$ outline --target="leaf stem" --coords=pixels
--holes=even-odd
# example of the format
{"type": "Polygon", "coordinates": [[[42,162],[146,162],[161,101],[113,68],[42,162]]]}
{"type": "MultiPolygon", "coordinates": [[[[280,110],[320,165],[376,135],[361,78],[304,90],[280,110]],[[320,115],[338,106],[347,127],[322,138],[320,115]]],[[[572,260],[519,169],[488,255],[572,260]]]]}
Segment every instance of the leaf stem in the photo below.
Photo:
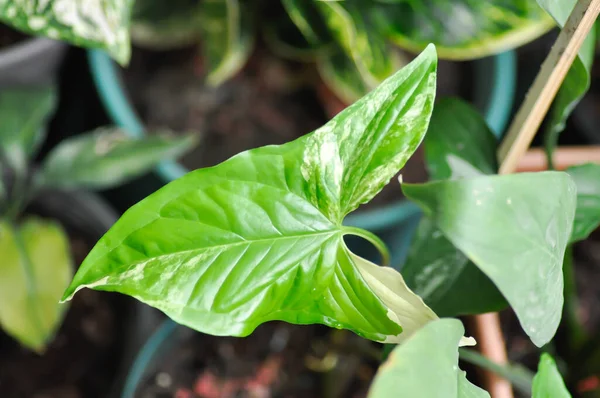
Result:
{"type": "Polygon", "coordinates": [[[528,396],[531,395],[534,374],[528,369],[522,366],[513,364],[499,364],[489,359],[475,350],[470,349],[460,348],[459,351],[459,356],[461,360],[481,367],[495,373],[510,382],[519,390],[528,396]]]}
{"type": "Polygon", "coordinates": [[[374,234],[366,230],[360,228],[348,226],[343,226],[342,231],[344,235],[353,235],[358,236],[368,241],[376,247],[382,257],[382,262],[384,266],[389,266],[391,261],[390,253],[385,243],[378,237],[374,234]]]}

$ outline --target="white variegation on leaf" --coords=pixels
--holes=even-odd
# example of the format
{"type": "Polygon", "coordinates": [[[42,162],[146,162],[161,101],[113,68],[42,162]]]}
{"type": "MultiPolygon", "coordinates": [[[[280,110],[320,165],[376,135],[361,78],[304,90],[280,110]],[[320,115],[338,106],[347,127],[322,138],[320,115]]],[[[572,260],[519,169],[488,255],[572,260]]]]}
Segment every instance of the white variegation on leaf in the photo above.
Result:
{"type": "Polygon", "coordinates": [[[22,31],[33,34],[66,41],[79,46],[104,49],[121,64],[128,64],[130,57],[129,22],[133,0],[0,0],[0,21],[22,31]]]}

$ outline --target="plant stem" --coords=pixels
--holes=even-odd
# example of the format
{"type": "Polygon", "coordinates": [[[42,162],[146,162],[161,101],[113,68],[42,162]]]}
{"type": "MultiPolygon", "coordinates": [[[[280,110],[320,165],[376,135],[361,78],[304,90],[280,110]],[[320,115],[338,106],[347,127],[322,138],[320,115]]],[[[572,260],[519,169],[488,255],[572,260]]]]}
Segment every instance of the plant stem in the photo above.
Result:
{"type": "Polygon", "coordinates": [[[528,369],[522,366],[514,364],[500,364],[493,361],[482,355],[475,350],[470,349],[460,348],[459,351],[459,356],[461,360],[484,368],[494,373],[511,382],[518,390],[527,395],[531,395],[534,374],[528,369]]]}
{"type": "Polygon", "coordinates": [[[374,245],[382,256],[382,262],[384,266],[389,266],[391,258],[390,253],[385,243],[378,237],[374,234],[366,230],[360,228],[348,226],[343,226],[342,229],[344,235],[353,235],[358,236],[368,241],[374,245]]]}

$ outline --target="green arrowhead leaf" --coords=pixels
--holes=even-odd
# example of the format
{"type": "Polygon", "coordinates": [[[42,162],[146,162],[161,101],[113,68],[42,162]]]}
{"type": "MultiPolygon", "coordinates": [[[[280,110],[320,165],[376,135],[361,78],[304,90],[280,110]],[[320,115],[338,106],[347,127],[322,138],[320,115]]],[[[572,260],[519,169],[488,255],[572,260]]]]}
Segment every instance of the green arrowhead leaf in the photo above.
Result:
{"type": "MultiPolygon", "coordinates": [[[[408,286],[420,296],[440,316],[453,316],[484,313],[504,309],[507,305],[506,300],[486,275],[481,271],[458,249],[444,236],[431,218],[423,217],[412,242],[406,262],[401,271],[408,286]]],[[[428,133],[425,139],[425,156],[430,178],[434,180],[453,180],[495,173],[497,169],[496,156],[497,141],[478,112],[466,103],[455,99],[444,99],[437,104],[433,113],[428,133]]]]}
{"type": "Polygon", "coordinates": [[[143,139],[135,139],[128,136],[118,128],[110,127],[100,129],[64,140],[55,149],[50,152],[44,161],[38,177],[38,183],[47,187],[67,189],[81,187],[97,189],[109,188],[148,171],[160,161],[169,158],[176,158],[192,147],[195,142],[195,135],[175,137],[152,135],[143,139]]]}
{"type": "MultiPolygon", "coordinates": [[[[574,61],[565,78],[554,102],[545,134],[545,144],[547,153],[550,160],[557,143],[559,134],[564,130],[566,124],[566,120],[589,88],[590,84],[590,72],[593,61],[595,49],[595,25],[586,38],[578,53],[578,57],[574,61]]],[[[560,27],[564,26],[577,1],[575,0],[536,0],[539,4],[556,22],[560,27]]]]}
{"type": "MultiPolygon", "coordinates": [[[[63,298],[68,299],[79,289],[86,287],[128,294],[163,311],[178,322],[209,334],[247,336],[260,324],[273,319],[299,324],[320,323],[338,328],[347,328],[372,340],[397,342],[409,336],[416,318],[425,322],[438,317],[406,288],[400,274],[388,268],[380,269],[350,253],[342,237],[357,230],[341,225],[345,215],[374,196],[400,169],[422,140],[428,125],[435,94],[436,55],[432,46],[414,61],[360,101],[349,107],[320,129],[285,145],[263,147],[241,153],[214,167],[196,170],[169,184],[131,208],[98,243],[83,263],[63,298]],[[386,281],[378,279],[379,272],[386,274],[386,281]]],[[[369,232],[361,231],[359,235],[369,237],[369,232]]]]}
{"type": "Polygon", "coordinates": [[[548,353],[543,353],[541,357],[538,369],[538,372],[534,378],[533,385],[533,398],[572,398],[568,391],[552,357],[548,353]]]}
{"type": "Polygon", "coordinates": [[[414,397],[482,398],[489,397],[488,393],[470,383],[466,378],[465,372],[458,369],[458,350],[459,342],[464,332],[461,322],[455,319],[441,319],[429,323],[402,344],[395,348],[388,358],[386,362],[382,364],[369,391],[368,398],[385,398],[401,396],[414,397]]]}
{"type": "Polygon", "coordinates": [[[9,165],[20,174],[24,173],[29,159],[35,156],[45,136],[45,125],[54,111],[57,100],[55,87],[42,87],[40,88],[24,88],[3,90],[0,94],[0,122],[2,131],[0,135],[0,154],[6,156],[9,165]]]}
{"type": "Polygon", "coordinates": [[[515,311],[525,331],[536,345],[541,346],[548,342],[556,332],[562,312],[563,292],[562,262],[572,227],[576,201],[576,187],[572,180],[565,172],[544,172],[540,173],[527,173],[504,176],[486,176],[465,180],[433,182],[424,184],[403,184],[403,190],[406,196],[417,202],[434,221],[445,236],[488,276],[503,294],[515,311]]]}
{"type": "Polygon", "coordinates": [[[237,0],[203,0],[202,5],[202,13],[203,17],[202,26],[203,47],[205,58],[208,63],[208,70],[207,83],[216,86],[222,83],[240,70],[246,62],[250,54],[253,42],[253,33],[251,21],[251,13],[237,0]]]}
{"type": "Polygon", "coordinates": [[[577,205],[573,227],[573,230],[570,241],[575,242],[586,239],[600,224],[600,165],[594,164],[586,164],[568,168],[566,171],[573,179],[577,188],[577,205]]]}
{"type": "Polygon", "coordinates": [[[419,51],[430,43],[435,43],[441,58],[454,59],[474,59],[497,53],[520,46],[542,35],[554,26],[553,22],[536,3],[535,0],[499,0],[477,1],[463,0],[447,1],[431,0],[409,1],[388,1],[376,1],[376,6],[372,7],[372,11],[390,39],[399,46],[412,51],[419,51]]]}
{"type": "Polygon", "coordinates": [[[131,40],[137,45],[149,48],[162,49],[175,48],[193,44],[201,38],[202,16],[202,3],[197,0],[180,0],[170,1],[158,0],[156,1],[134,1],[131,19],[131,40]]]}
{"type": "Polygon", "coordinates": [[[0,1],[0,21],[22,31],[32,34],[66,41],[76,45],[91,48],[97,48],[105,50],[122,65],[126,65],[130,58],[129,25],[130,14],[133,0],[35,0],[31,1],[0,1]]]}
{"type": "Polygon", "coordinates": [[[6,222],[0,222],[0,253],[2,253],[2,278],[0,278],[0,324],[5,332],[17,339],[25,346],[38,352],[42,352],[48,341],[54,334],[60,324],[66,307],[59,304],[60,295],[68,285],[72,275],[72,261],[70,255],[69,243],[65,233],[59,225],[52,221],[29,218],[18,229],[6,222]]]}

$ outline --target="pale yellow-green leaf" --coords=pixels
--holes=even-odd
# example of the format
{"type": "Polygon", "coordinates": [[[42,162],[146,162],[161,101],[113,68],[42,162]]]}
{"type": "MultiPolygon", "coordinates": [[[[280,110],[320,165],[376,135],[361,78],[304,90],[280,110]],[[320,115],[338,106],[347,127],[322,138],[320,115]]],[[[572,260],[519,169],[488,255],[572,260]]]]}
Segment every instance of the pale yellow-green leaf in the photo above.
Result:
{"type": "Polygon", "coordinates": [[[53,221],[30,218],[17,227],[5,222],[0,222],[0,324],[5,332],[27,347],[41,353],[60,325],[66,306],[59,304],[59,300],[72,276],[72,263],[67,236],[59,224],[53,221]]]}

